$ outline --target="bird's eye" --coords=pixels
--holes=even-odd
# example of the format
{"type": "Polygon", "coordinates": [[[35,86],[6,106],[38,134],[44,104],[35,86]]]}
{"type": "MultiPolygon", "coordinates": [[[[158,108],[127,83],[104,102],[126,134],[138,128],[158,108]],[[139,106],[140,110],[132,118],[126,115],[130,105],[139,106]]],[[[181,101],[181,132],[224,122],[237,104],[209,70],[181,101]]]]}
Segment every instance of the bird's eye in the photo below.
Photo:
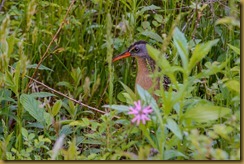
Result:
{"type": "Polygon", "coordinates": [[[138,53],[140,49],[137,47],[136,46],[133,50],[134,53],[138,53]]]}

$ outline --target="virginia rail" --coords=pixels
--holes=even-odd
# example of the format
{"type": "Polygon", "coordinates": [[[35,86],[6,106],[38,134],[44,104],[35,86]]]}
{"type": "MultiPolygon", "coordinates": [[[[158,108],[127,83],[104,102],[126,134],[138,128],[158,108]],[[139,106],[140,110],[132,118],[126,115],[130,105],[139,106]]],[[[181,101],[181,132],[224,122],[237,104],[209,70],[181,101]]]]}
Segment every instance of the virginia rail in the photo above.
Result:
{"type": "MultiPolygon", "coordinates": [[[[150,76],[155,70],[155,62],[149,55],[146,46],[147,42],[145,41],[138,41],[133,44],[124,52],[114,57],[112,61],[114,62],[121,59],[129,57],[135,57],[137,61],[138,69],[136,79],[136,84],[138,84],[143,88],[146,90],[152,88],[155,90],[159,89],[159,83],[160,79],[158,78],[156,81],[156,85],[155,83],[153,87],[153,80],[150,76]]],[[[164,87],[167,91],[168,89],[168,85],[170,82],[169,78],[165,76],[164,77],[164,87]]]]}

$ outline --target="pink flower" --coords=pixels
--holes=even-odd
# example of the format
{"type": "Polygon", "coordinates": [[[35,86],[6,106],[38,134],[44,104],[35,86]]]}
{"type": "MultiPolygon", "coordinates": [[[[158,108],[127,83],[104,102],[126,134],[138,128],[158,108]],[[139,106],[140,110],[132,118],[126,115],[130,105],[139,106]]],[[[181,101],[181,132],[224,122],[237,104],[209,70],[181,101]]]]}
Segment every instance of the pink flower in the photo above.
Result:
{"type": "Polygon", "coordinates": [[[146,121],[150,120],[148,117],[149,114],[153,112],[152,108],[150,106],[144,107],[142,107],[141,102],[139,99],[138,102],[134,102],[135,106],[134,107],[130,107],[129,110],[131,110],[127,113],[129,114],[133,114],[135,116],[132,120],[132,123],[136,122],[137,126],[138,125],[140,124],[140,120],[144,125],[146,122],[146,121]]]}

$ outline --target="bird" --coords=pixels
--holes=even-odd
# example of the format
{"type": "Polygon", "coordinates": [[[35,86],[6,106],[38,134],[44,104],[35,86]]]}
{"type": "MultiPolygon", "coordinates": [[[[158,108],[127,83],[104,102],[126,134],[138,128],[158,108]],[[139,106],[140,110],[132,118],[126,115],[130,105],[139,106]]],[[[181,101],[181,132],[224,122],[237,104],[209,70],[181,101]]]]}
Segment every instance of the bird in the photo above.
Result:
{"type": "MultiPolygon", "coordinates": [[[[160,78],[158,78],[156,79],[156,83],[153,84],[153,80],[151,76],[149,75],[152,74],[156,69],[156,63],[149,55],[146,46],[149,43],[145,42],[147,41],[141,40],[134,43],[126,50],[122,53],[116,56],[112,59],[112,62],[119,61],[117,60],[123,59],[128,57],[132,57],[136,58],[137,62],[137,68],[136,84],[140,85],[144,90],[148,90],[152,88],[154,90],[156,90],[160,88],[160,78]]],[[[164,89],[167,90],[168,90],[170,82],[170,79],[166,76],[164,76],[163,83],[164,89]]]]}

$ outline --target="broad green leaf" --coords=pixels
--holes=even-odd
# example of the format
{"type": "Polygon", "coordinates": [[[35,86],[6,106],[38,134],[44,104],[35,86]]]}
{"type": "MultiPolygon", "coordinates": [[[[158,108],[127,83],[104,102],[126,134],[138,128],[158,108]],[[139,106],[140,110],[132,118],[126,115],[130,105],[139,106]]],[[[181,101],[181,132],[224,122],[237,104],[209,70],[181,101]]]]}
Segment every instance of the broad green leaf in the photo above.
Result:
{"type": "Polygon", "coordinates": [[[180,56],[182,61],[183,67],[185,69],[187,69],[188,65],[188,58],[189,54],[188,45],[187,41],[183,33],[176,27],[174,30],[173,36],[174,44],[175,45],[180,56]]]}
{"type": "Polygon", "coordinates": [[[148,91],[143,89],[140,85],[136,84],[136,88],[138,93],[139,94],[141,99],[145,102],[152,105],[152,107],[156,107],[157,108],[158,107],[156,101],[155,100],[148,91]]]}
{"type": "MultiPolygon", "coordinates": [[[[17,102],[12,98],[11,99],[11,94],[12,92],[11,91],[7,89],[1,88],[0,91],[0,102],[5,101],[7,101],[15,103],[17,102]]],[[[1,76],[0,78],[1,80],[1,76]]]]}
{"type": "Polygon", "coordinates": [[[237,19],[233,17],[228,16],[223,18],[218,19],[215,23],[215,25],[222,24],[229,24],[235,26],[240,27],[240,20],[237,20],[237,19]]]}
{"type": "Polygon", "coordinates": [[[122,91],[118,93],[117,97],[119,101],[126,103],[126,99],[123,93],[125,92],[123,91],[122,91]]]}
{"type": "Polygon", "coordinates": [[[102,141],[93,139],[86,139],[88,140],[84,140],[81,142],[85,144],[98,145],[104,145],[104,143],[102,141]]]}
{"type": "Polygon", "coordinates": [[[195,79],[197,79],[205,77],[209,77],[209,76],[217,73],[222,71],[223,67],[224,69],[226,65],[229,61],[229,60],[224,61],[226,62],[221,63],[215,62],[211,63],[209,62],[205,63],[205,65],[207,68],[208,69],[203,69],[200,73],[195,76],[195,79]]]}
{"type": "Polygon", "coordinates": [[[240,93],[240,82],[236,80],[230,80],[226,82],[225,85],[228,89],[235,91],[239,93],[240,93]]]}
{"type": "Polygon", "coordinates": [[[41,98],[48,97],[57,96],[53,94],[48,92],[34,92],[36,93],[31,93],[30,95],[35,98],[41,98]]]}
{"type": "Polygon", "coordinates": [[[129,107],[124,105],[104,105],[101,107],[113,109],[117,111],[117,113],[122,113],[127,114],[129,110],[129,107]]]}
{"type": "Polygon", "coordinates": [[[77,149],[76,142],[76,138],[74,137],[72,141],[73,142],[70,142],[68,150],[68,154],[65,159],[68,160],[77,160],[77,149]]]}
{"type": "Polygon", "coordinates": [[[240,55],[240,48],[234,46],[230,44],[226,44],[237,54],[240,55]]]}
{"type": "MultiPolygon", "coordinates": [[[[151,10],[155,10],[162,9],[160,7],[153,5],[149,5],[151,6],[143,6],[142,9],[137,12],[136,15],[139,16],[143,15],[144,12],[151,10]]],[[[122,2],[123,2],[123,1],[122,0],[122,2]]],[[[127,3],[126,2],[126,4],[127,4],[127,3]]],[[[130,8],[130,7],[129,6],[129,8],[130,8]]]]}
{"type": "Polygon", "coordinates": [[[38,122],[33,122],[35,123],[30,123],[25,126],[27,129],[27,127],[30,128],[36,128],[43,129],[44,127],[44,125],[38,122]]]}
{"type": "Polygon", "coordinates": [[[63,81],[59,82],[56,84],[59,86],[64,86],[71,90],[72,90],[73,87],[69,82],[63,81]]]}
{"type": "Polygon", "coordinates": [[[177,157],[181,156],[179,157],[185,157],[183,158],[188,159],[188,157],[182,153],[178,151],[174,150],[168,150],[164,152],[164,160],[167,160],[177,157]]]}
{"type": "Polygon", "coordinates": [[[47,128],[48,127],[52,124],[52,120],[53,118],[49,113],[45,112],[44,113],[44,117],[47,128]]]}
{"type": "Polygon", "coordinates": [[[30,133],[28,136],[28,140],[30,141],[34,139],[36,136],[34,133],[30,133]]]}
{"type": "Polygon", "coordinates": [[[167,75],[170,79],[172,83],[173,84],[177,84],[177,81],[174,75],[174,71],[178,71],[185,72],[184,69],[179,68],[181,67],[174,66],[172,67],[169,62],[166,58],[165,55],[162,55],[159,50],[158,50],[154,48],[148,44],[146,44],[146,46],[149,56],[155,61],[156,61],[157,66],[159,66],[160,67],[163,74],[167,75]]]}
{"type": "Polygon", "coordinates": [[[150,38],[153,39],[158,42],[163,43],[163,38],[162,40],[161,36],[154,32],[150,31],[143,31],[141,34],[150,38]]]}
{"type": "Polygon", "coordinates": [[[220,39],[214,39],[216,40],[208,41],[208,42],[196,45],[189,63],[188,69],[189,73],[195,65],[200,61],[208,54],[212,47],[212,46],[216,45],[219,40],[220,39]]]}
{"type": "MultiPolygon", "coordinates": [[[[38,68],[40,70],[44,70],[53,71],[53,70],[43,65],[40,65],[38,68]]],[[[37,64],[33,64],[31,65],[27,65],[27,68],[32,68],[36,69],[37,67],[37,64]]]]}
{"type": "Polygon", "coordinates": [[[62,101],[61,100],[57,100],[53,106],[52,109],[52,115],[55,116],[56,116],[61,108],[62,104],[62,101]]]}
{"type": "Polygon", "coordinates": [[[173,119],[169,118],[167,118],[167,125],[166,123],[167,128],[169,128],[172,132],[173,133],[174,133],[181,141],[183,137],[180,129],[178,125],[173,119]]]}
{"type": "MultiPolygon", "coordinates": [[[[89,155],[88,156],[86,159],[89,160],[95,160],[97,157],[97,153],[92,153],[89,155]]],[[[122,2],[124,2],[123,0],[122,2]]]]}
{"type": "Polygon", "coordinates": [[[77,126],[86,127],[85,123],[83,123],[85,122],[80,120],[78,121],[73,121],[70,123],[68,124],[71,126],[77,126]]]}
{"type": "Polygon", "coordinates": [[[81,144],[81,142],[86,138],[82,136],[77,136],[76,140],[76,144],[77,146],[81,144]]]}
{"type": "Polygon", "coordinates": [[[45,112],[44,109],[39,107],[39,105],[38,101],[34,99],[35,98],[30,95],[24,94],[23,93],[20,97],[20,102],[23,106],[26,111],[34,118],[40,123],[44,125],[45,122],[44,113],[45,112]]]}
{"type": "Polygon", "coordinates": [[[70,125],[64,125],[63,127],[62,125],[61,131],[60,129],[59,135],[62,135],[63,134],[67,136],[68,135],[72,133],[73,132],[70,125]]]}
{"type": "Polygon", "coordinates": [[[183,117],[183,118],[202,123],[203,122],[207,122],[219,119],[219,118],[223,117],[228,114],[230,114],[231,110],[228,108],[223,107],[219,106],[215,106],[210,104],[199,104],[189,109],[188,108],[186,112],[183,117]]]}
{"type": "Polygon", "coordinates": [[[87,118],[82,118],[82,120],[85,126],[88,127],[89,126],[91,121],[87,118]]]}
{"type": "Polygon", "coordinates": [[[225,124],[217,124],[213,126],[213,131],[219,135],[223,138],[227,140],[230,140],[230,136],[229,135],[233,130],[234,129],[230,126],[226,126],[225,124]]]}
{"type": "Polygon", "coordinates": [[[151,29],[150,23],[147,21],[143,21],[141,24],[141,25],[143,28],[144,29],[151,29]]]}
{"type": "Polygon", "coordinates": [[[151,45],[147,44],[146,43],[146,47],[149,55],[155,62],[156,60],[158,65],[162,70],[166,70],[164,71],[169,70],[169,71],[171,70],[171,66],[168,60],[162,55],[161,55],[160,51],[152,47],[151,45]]]}
{"type": "Polygon", "coordinates": [[[24,128],[22,126],[21,131],[21,133],[24,138],[27,139],[28,135],[28,131],[24,128]]]}
{"type": "Polygon", "coordinates": [[[123,97],[126,99],[126,103],[131,104],[133,104],[134,101],[128,93],[122,93],[123,97]]]}
{"type": "Polygon", "coordinates": [[[137,99],[136,94],[126,85],[120,81],[121,84],[126,91],[131,97],[134,101],[137,99]]]}
{"type": "Polygon", "coordinates": [[[163,23],[163,16],[159,14],[155,14],[154,17],[155,21],[156,20],[158,21],[156,22],[163,23]]]}

